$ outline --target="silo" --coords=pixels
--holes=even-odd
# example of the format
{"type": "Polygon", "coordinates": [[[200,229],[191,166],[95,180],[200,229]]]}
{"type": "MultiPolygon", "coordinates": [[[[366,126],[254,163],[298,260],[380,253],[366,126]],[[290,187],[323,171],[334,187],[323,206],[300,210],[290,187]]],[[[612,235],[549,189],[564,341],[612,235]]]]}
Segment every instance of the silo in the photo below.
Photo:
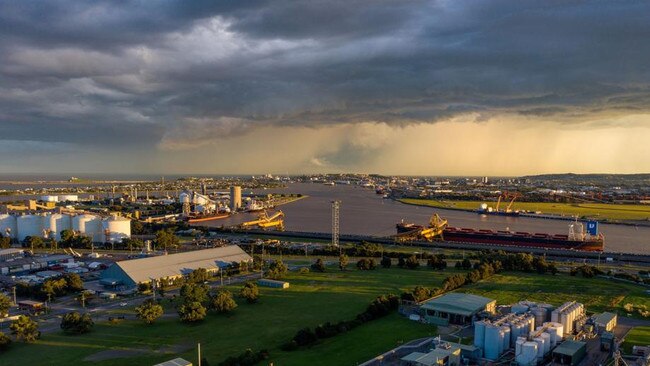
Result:
{"type": "Polygon", "coordinates": [[[8,236],[12,238],[16,238],[18,234],[17,229],[17,223],[16,216],[9,214],[0,214],[0,234],[4,237],[8,236]]]}
{"type": "Polygon", "coordinates": [[[516,339],[515,346],[515,356],[518,357],[521,355],[522,351],[522,345],[526,342],[526,338],[524,337],[519,337],[516,339]]]}
{"type": "Polygon", "coordinates": [[[503,344],[502,349],[504,352],[510,348],[511,335],[511,331],[510,326],[506,325],[505,325],[501,327],[501,329],[503,333],[503,344]]]}
{"type": "Polygon", "coordinates": [[[540,339],[541,337],[544,341],[544,350],[543,348],[544,355],[548,354],[550,352],[551,346],[551,337],[548,333],[544,332],[540,334],[540,339]]]}
{"type": "Polygon", "coordinates": [[[537,337],[532,340],[536,343],[537,343],[537,356],[538,360],[539,360],[543,359],[544,355],[545,345],[544,346],[545,341],[544,339],[540,337],[537,337]]]}
{"type": "Polygon", "coordinates": [[[109,241],[113,243],[117,242],[121,242],[124,238],[130,238],[131,234],[131,221],[127,218],[116,216],[112,216],[103,221],[103,229],[108,231],[108,235],[109,241]]]}
{"type": "Polygon", "coordinates": [[[485,332],[486,323],[482,321],[478,321],[473,325],[475,326],[474,345],[476,347],[482,349],[484,348],[485,332]]]}
{"type": "Polygon", "coordinates": [[[24,215],[17,218],[17,230],[18,234],[17,237],[19,241],[23,241],[26,237],[30,236],[35,237],[33,236],[43,237],[43,217],[39,215],[24,215]]]}
{"type": "Polygon", "coordinates": [[[520,355],[516,359],[517,363],[521,366],[533,366],[537,364],[537,355],[538,351],[537,348],[538,346],[536,342],[527,341],[523,343],[521,347],[521,351],[520,355]]]}
{"type": "Polygon", "coordinates": [[[514,304],[511,308],[511,313],[517,314],[521,314],[526,313],[529,309],[528,305],[526,304],[520,303],[516,303],[518,304],[514,304]]]}
{"type": "Polygon", "coordinates": [[[70,202],[74,202],[79,201],[79,199],[78,195],[75,195],[70,194],[66,195],[60,195],[59,197],[59,201],[64,202],[68,201],[70,202]]]}
{"type": "Polygon", "coordinates": [[[190,203],[191,200],[190,197],[189,193],[185,192],[182,192],[179,196],[179,202],[182,203],[190,203]]]}
{"type": "Polygon", "coordinates": [[[55,213],[55,214],[48,215],[44,216],[43,221],[43,228],[46,230],[50,230],[50,237],[56,240],[61,240],[61,232],[64,230],[71,229],[71,219],[69,215],[55,213]]]}
{"type": "Polygon", "coordinates": [[[528,325],[527,332],[534,330],[534,317],[530,316],[526,318],[526,320],[528,325]]]}
{"type": "Polygon", "coordinates": [[[496,360],[500,356],[500,352],[503,347],[503,334],[501,331],[500,327],[491,324],[487,324],[485,328],[484,351],[484,357],[491,360],[496,360]]]}
{"type": "Polygon", "coordinates": [[[105,241],[101,219],[94,215],[86,214],[82,214],[77,216],[73,217],[72,222],[72,228],[76,231],[83,235],[90,237],[93,242],[103,242],[105,241]]]}
{"type": "Polygon", "coordinates": [[[535,317],[535,322],[536,326],[541,326],[546,320],[546,312],[547,312],[546,308],[541,307],[538,307],[534,308],[533,313],[535,317]]]}
{"type": "Polygon", "coordinates": [[[562,324],[565,334],[571,334],[571,331],[569,325],[569,318],[567,313],[563,312],[560,315],[560,321],[558,321],[562,324]]]}

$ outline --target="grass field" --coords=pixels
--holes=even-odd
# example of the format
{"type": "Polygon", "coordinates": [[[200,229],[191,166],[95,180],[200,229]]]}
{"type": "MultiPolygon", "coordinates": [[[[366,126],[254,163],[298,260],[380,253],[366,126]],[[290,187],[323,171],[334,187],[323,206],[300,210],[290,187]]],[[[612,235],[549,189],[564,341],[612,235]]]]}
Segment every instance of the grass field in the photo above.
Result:
{"type": "MultiPolygon", "coordinates": [[[[323,341],[309,348],[285,353],[278,348],[293,336],[298,329],[306,326],[313,327],[323,322],[350,319],[363,310],[375,296],[388,293],[398,294],[417,285],[438,287],[446,276],[459,272],[450,268],[442,272],[426,269],[410,270],[395,268],[381,269],[364,272],[353,269],[343,272],[331,268],[327,273],[289,274],[287,278],[292,287],[285,290],[262,288],[261,302],[252,305],[239,301],[240,305],[231,317],[210,314],[204,322],[196,325],[186,325],[173,318],[162,319],[150,327],[134,320],[112,325],[100,322],[90,334],[79,336],[69,336],[58,333],[47,334],[35,344],[14,343],[9,351],[0,356],[0,364],[98,365],[103,366],[137,364],[150,365],[179,356],[196,363],[195,343],[200,341],[204,357],[213,365],[230,356],[239,354],[249,347],[254,350],[269,349],[273,363],[280,365],[354,365],[412,339],[435,335],[435,327],[414,323],[395,314],[363,325],[347,333],[323,341]],[[102,361],[81,361],[89,356],[107,352],[142,352],[132,357],[110,359],[102,361]]],[[[561,274],[557,276],[515,273],[502,273],[485,281],[457,290],[497,299],[498,304],[512,303],[524,299],[547,302],[557,305],[569,300],[577,300],[586,304],[588,311],[616,310],[623,315],[622,306],[627,302],[650,306],[650,302],[642,287],[601,279],[588,279],[561,274]]],[[[235,286],[230,288],[234,292],[240,288],[235,286]]]]}
{"type": "MultiPolygon", "coordinates": [[[[522,210],[535,212],[540,211],[545,214],[551,214],[567,216],[575,216],[605,220],[615,221],[626,220],[650,220],[650,205],[583,203],[577,204],[561,203],[535,202],[515,202],[512,208],[514,210],[522,210]]],[[[488,203],[489,206],[494,208],[497,202],[465,201],[444,201],[421,199],[401,199],[400,201],[404,203],[451,209],[456,209],[477,210],[482,203],[488,203]]],[[[504,209],[508,205],[502,203],[501,207],[504,209]]]]}
{"type": "MultiPolygon", "coordinates": [[[[435,328],[414,323],[395,314],[363,325],[346,334],[327,340],[308,349],[288,353],[280,351],[279,346],[290,339],[298,329],[307,326],[313,327],[323,322],[351,319],[365,308],[373,298],[380,294],[393,293],[398,294],[420,283],[437,286],[449,273],[424,270],[413,271],[392,268],[366,272],[350,270],[343,273],[333,269],[327,273],[291,274],[286,278],[292,285],[286,290],[261,288],[261,302],[251,305],[239,301],[240,306],[231,317],[210,314],[205,321],[197,325],[183,325],[176,319],[164,319],[149,327],[139,322],[127,321],[115,325],[97,324],[93,332],[80,336],[70,336],[59,334],[48,334],[35,344],[14,343],[11,349],[0,357],[1,364],[43,364],[43,355],[47,355],[49,364],[56,365],[73,364],[77,365],[92,364],[101,365],[154,364],[171,358],[172,354],[153,353],[152,351],[165,351],[166,347],[185,345],[188,341],[201,342],[203,354],[213,365],[228,357],[239,354],[248,348],[255,350],[268,349],[278,365],[302,365],[308,359],[320,364],[354,365],[393,347],[400,342],[434,334],[435,328]],[[141,350],[151,350],[141,356],[95,362],[79,361],[100,351],[113,350],[141,350]]],[[[196,362],[194,350],[180,353],[181,357],[196,362]]],[[[240,287],[232,287],[233,293],[240,287]]]]}
{"type": "Polygon", "coordinates": [[[625,338],[625,341],[622,346],[626,353],[628,354],[632,353],[632,346],[646,346],[650,345],[650,327],[636,327],[629,332],[625,338]]]}
{"type": "Polygon", "coordinates": [[[571,300],[575,300],[584,304],[588,312],[615,311],[622,315],[626,314],[622,307],[627,303],[650,306],[650,299],[645,292],[645,288],[637,285],[613,281],[609,279],[573,277],[566,274],[559,274],[555,276],[520,273],[504,273],[493,276],[489,280],[461,288],[460,292],[467,292],[496,299],[498,304],[508,304],[523,300],[543,302],[558,305],[571,300]]]}

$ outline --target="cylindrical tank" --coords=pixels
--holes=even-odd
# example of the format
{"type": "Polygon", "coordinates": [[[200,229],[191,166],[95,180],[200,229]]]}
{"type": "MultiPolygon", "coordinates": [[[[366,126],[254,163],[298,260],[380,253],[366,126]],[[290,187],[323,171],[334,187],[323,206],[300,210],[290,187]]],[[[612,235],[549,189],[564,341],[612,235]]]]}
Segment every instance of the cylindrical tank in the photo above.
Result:
{"type": "Polygon", "coordinates": [[[515,343],[515,356],[518,357],[522,352],[522,345],[526,342],[526,338],[524,337],[518,337],[515,343]]]}
{"type": "Polygon", "coordinates": [[[505,325],[501,327],[501,328],[503,335],[503,340],[502,351],[507,351],[510,347],[511,331],[509,326],[505,325]]]}
{"type": "Polygon", "coordinates": [[[545,345],[544,346],[545,341],[544,339],[540,337],[537,337],[532,340],[536,343],[537,343],[537,358],[539,359],[543,359],[544,355],[545,345]]]}
{"type": "Polygon", "coordinates": [[[73,217],[72,222],[72,228],[76,231],[83,235],[90,237],[93,242],[104,242],[104,236],[102,223],[100,218],[94,215],[86,214],[83,214],[73,217]]]}
{"type": "Polygon", "coordinates": [[[0,234],[4,237],[16,238],[18,234],[17,229],[17,221],[16,216],[9,214],[0,214],[0,234]]]}
{"type": "Polygon", "coordinates": [[[179,196],[179,202],[182,203],[190,203],[191,199],[190,194],[186,192],[181,192],[179,196]]]}
{"type": "Polygon", "coordinates": [[[39,215],[25,215],[17,217],[17,230],[18,234],[17,236],[18,240],[23,241],[26,237],[30,236],[34,236],[43,237],[43,217],[39,215]]]}
{"type": "Polygon", "coordinates": [[[112,216],[103,221],[103,226],[104,230],[108,230],[108,238],[109,242],[119,242],[126,238],[130,238],[131,234],[131,221],[127,218],[116,216],[112,216]]]}
{"type": "Polygon", "coordinates": [[[533,366],[537,364],[538,344],[535,342],[526,341],[521,346],[521,351],[520,355],[516,359],[517,363],[521,366],[533,366]]]}
{"type": "Polygon", "coordinates": [[[544,355],[548,354],[550,351],[551,347],[551,343],[550,336],[548,333],[544,332],[545,333],[541,333],[540,338],[542,338],[544,341],[544,350],[543,348],[544,355]]]}
{"type": "Polygon", "coordinates": [[[40,196],[40,200],[46,202],[57,202],[59,201],[58,196],[54,195],[43,195],[45,196],[40,196]]]}
{"type": "Polygon", "coordinates": [[[528,311],[529,309],[528,305],[520,303],[519,303],[512,305],[511,310],[512,313],[518,314],[522,314],[528,311]]]}
{"type": "Polygon", "coordinates": [[[478,321],[473,325],[475,325],[474,346],[478,348],[483,349],[484,347],[485,331],[486,323],[482,321],[478,321]]]}
{"type": "Polygon", "coordinates": [[[79,201],[79,199],[78,195],[75,195],[70,194],[66,195],[60,195],[59,197],[59,201],[64,202],[68,201],[70,202],[74,202],[79,201]]]}
{"type": "Polygon", "coordinates": [[[54,238],[56,241],[61,240],[61,232],[64,230],[71,229],[71,219],[69,215],[55,213],[55,214],[48,215],[44,216],[43,221],[43,228],[50,231],[50,238],[54,238]]]}
{"type": "Polygon", "coordinates": [[[546,320],[546,312],[547,312],[546,308],[541,307],[538,307],[534,308],[533,313],[535,317],[535,322],[536,326],[541,326],[546,320]]]}
{"type": "Polygon", "coordinates": [[[534,330],[535,323],[534,322],[534,317],[531,316],[527,318],[526,319],[528,326],[527,332],[534,330]]]}
{"type": "Polygon", "coordinates": [[[496,360],[500,355],[501,350],[503,346],[503,334],[499,326],[488,324],[485,328],[484,353],[484,357],[491,360],[496,360]]]}

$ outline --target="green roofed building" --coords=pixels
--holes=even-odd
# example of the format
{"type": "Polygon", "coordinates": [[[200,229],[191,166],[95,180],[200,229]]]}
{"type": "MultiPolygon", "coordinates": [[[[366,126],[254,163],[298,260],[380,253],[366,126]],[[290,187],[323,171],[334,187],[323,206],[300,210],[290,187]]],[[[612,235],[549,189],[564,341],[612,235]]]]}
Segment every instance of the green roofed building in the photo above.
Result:
{"type": "Polygon", "coordinates": [[[424,302],[420,307],[421,314],[428,323],[439,325],[458,324],[462,325],[467,324],[471,324],[475,316],[482,312],[494,313],[496,306],[496,300],[491,299],[476,295],[461,293],[450,293],[429,300],[424,302]]]}
{"type": "Polygon", "coordinates": [[[567,340],[562,343],[557,347],[553,351],[553,361],[561,365],[570,365],[574,366],[579,364],[582,361],[586,354],[586,343],[584,342],[575,341],[567,340]]]}

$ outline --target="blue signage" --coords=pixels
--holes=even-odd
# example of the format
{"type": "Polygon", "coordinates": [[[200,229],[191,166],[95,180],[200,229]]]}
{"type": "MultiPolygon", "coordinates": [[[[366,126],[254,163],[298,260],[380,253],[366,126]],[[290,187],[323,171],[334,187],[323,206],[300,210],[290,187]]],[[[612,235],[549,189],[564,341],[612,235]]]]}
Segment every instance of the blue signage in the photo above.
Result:
{"type": "Polygon", "coordinates": [[[589,235],[596,236],[598,235],[598,222],[596,221],[588,221],[587,224],[587,232],[589,235]]]}

